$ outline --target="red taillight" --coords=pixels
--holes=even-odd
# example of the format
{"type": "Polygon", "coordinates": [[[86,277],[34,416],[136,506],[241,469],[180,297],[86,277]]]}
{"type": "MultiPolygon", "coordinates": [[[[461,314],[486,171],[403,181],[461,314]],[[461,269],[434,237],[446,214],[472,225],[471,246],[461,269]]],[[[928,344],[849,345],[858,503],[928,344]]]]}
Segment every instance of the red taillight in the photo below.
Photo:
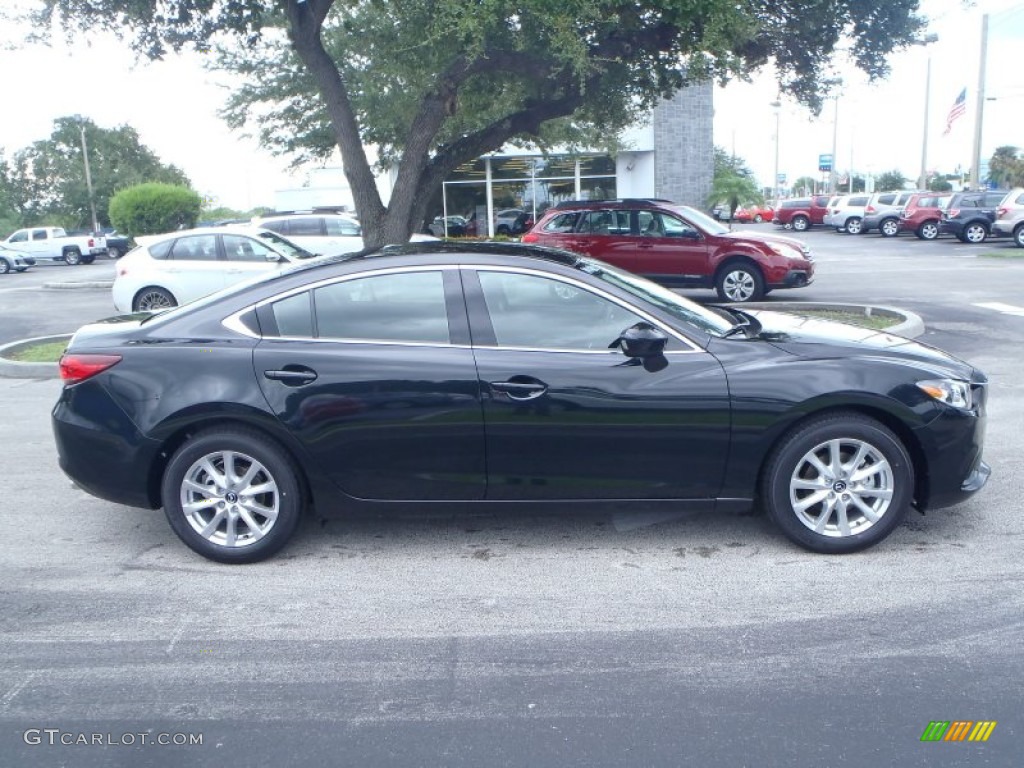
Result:
{"type": "Polygon", "coordinates": [[[957,209],[949,209],[947,212],[947,216],[950,218],[954,218],[958,216],[961,210],[957,209]]]}
{"type": "Polygon", "coordinates": [[[90,248],[94,247],[95,243],[94,239],[93,238],[89,238],[88,243],[88,245],[90,248]]]}
{"type": "Polygon", "coordinates": [[[90,378],[113,366],[122,360],[121,355],[83,354],[64,353],[59,362],[60,377],[65,385],[77,384],[90,378]]]}
{"type": "Polygon", "coordinates": [[[868,205],[865,210],[866,213],[871,214],[869,213],[873,213],[877,210],[872,205],[868,205]]]}
{"type": "Polygon", "coordinates": [[[1004,216],[1008,213],[1009,209],[1005,207],[1001,207],[997,209],[997,218],[1000,218],[1004,216]]]}
{"type": "Polygon", "coordinates": [[[528,233],[523,235],[520,242],[530,243],[534,243],[540,241],[537,235],[532,233],[528,233]]]}

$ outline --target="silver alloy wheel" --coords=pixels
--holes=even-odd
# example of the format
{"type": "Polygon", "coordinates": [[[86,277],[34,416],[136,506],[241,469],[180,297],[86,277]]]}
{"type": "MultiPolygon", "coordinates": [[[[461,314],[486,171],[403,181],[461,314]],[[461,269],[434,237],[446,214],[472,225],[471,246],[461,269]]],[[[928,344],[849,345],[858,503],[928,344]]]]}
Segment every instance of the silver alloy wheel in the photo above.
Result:
{"type": "Polygon", "coordinates": [[[277,520],[280,509],[281,498],[276,481],[269,471],[257,460],[241,452],[224,450],[206,454],[192,464],[182,480],[180,491],[181,510],[192,529],[211,544],[228,548],[244,547],[259,541],[270,532],[277,520]]]}
{"type": "Polygon", "coordinates": [[[1019,247],[1024,247],[1024,225],[1019,225],[1014,232],[1014,236],[1015,244],[1019,247]]]}
{"type": "Polygon", "coordinates": [[[64,260],[66,264],[71,266],[78,265],[81,260],[81,253],[76,249],[70,249],[64,253],[64,260]]]}
{"type": "Polygon", "coordinates": [[[798,216],[793,219],[792,223],[792,227],[795,231],[802,232],[807,230],[809,226],[809,222],[807,218],[802,216],[798,216]]]}
{"type": "Polygon", "coordinates": [[[0,258],[0,274],[5,274],[10,271],[11,267],[8,261],[4,258],[0,258]]]}
{"type": "Polygon", "coordinates": [[[109,258],[116,259],[120,257],[121,253],[119,248],[115,246],[109,247],[107,253],[109,258]]]}
{"type": "Polygon", "coordinates": [[[856,217],[852,217],[846,221],[845,227],[846,231],[849,234],[856,235],[860,233],[862,228],[862,223],[860,218],[856,217]]]}
{"type": "Polygon", "coordinates": [[[964,237],[966,241],[974,244],[983,243],[987,236],[987,233],[983,225],[977,224],[973,224],[964,229],[964,237]]]}
{"type": "Polygon", "coordinates": [[[140,296],[137,301],[137,311],[150,311],[169,308],[176,306],[172,298],[165,291],[158,289],[149,289],[140,296]]]}
{"type": "Polygon", "coordinates": [[[939,228],[937,223],[931,222],[926,222],[920,226],[919,231],[921,238],[927,240],[932,240],[937,238],[939,234],[939,228]]]}
{"type": "Polygon", "coordinates": [[[863,440],[852,438],[838,438],[821,443],[806,453],[798,462],[790,480],[789,496],[793,511],[800,522],[815,533],[831,538],[844,538],[862,533],[879,521],[889,509],[895,490],[893,469],[878,448],[863,440]]]}
{"type": "Polygon", "coordinates": [[[747,269],[733,269],[724,276],[723,283],[723,291],[729,300],[735,302],[749,301],[756,291],[757,285],[755,279],[747,269]]]}
{"type": "Polygon", "coordinates": [[[886,219],[881,223],[880,230],[883,236],[889,237],[896,236],[899,231],[899,225],[898,221],[891,219],[886,219]]]}

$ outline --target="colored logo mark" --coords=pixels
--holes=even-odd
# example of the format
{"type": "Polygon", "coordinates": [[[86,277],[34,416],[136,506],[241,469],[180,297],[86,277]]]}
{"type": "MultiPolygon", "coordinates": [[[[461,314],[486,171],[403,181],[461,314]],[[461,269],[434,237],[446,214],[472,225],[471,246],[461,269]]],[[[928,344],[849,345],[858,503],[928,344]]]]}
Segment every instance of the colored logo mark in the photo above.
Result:
{"type": "Polygon", "coordinates": [[[930,721],[919,740],[928,742],[943,741],[958,741],[984,742],[988,740],[997,724],[997,721],[930,721]]]}

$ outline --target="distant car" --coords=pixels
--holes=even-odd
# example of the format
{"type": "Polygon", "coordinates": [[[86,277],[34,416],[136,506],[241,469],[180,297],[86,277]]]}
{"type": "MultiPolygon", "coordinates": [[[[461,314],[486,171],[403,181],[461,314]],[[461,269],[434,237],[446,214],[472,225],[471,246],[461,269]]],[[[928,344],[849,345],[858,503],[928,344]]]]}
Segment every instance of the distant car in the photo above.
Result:
{"type": "Polygon", "coordinates": [[[114,259],[118,259],[133,248],[131,238],[119,234],[115,231],[105,235],[106,248],[108,257],[114,259]]]}
{"type": "Polygon", "coordinates": [[[893,191],[875,193],[871,195],[865,208],[861,228],[862,233],[866,233],[872,230],[877,230],[883,237],[892,237],[898,235],[900,228],[900,213],[912,197],[917,193],[913,191],[893,191]]]}
{"type": "Polygon", "coordinates": [[[953,235],[962,242],[976,244],[983,243],[993,232],[992,227],[996,217],[997,209],[1008,194],[1008,189],[962,192],[954,194],[947,208],[943,211],[940,227],[940,232],[953,235]]]}
{"type": "MultiPolygon", "coordinates": [[[[263,561],[287,544],[307,510],[321,515],[445,504],[564,504],[590,509],[600,504],[671,502],[681,509],[735,511],[762,508],[782,533],[801,548],[834,555],[855,552],[879,543],[900,527],[912,506],[924,511],[960,503],[984,487],[991,470],[982,457],[988,386],[984,372],[935,348],[874,330],[775,312],[710,309],[605,263],[562,251],[504,243],[440,242],[399,247],[361,257],[316,260],[155,316],[121,316],[78,329],[59,362],[63,386],[51,415],[59,464],[79,489],[114,503],[164,511],[170,527],[185,545],[206,558],[230,564],[263,561]]],[[[133,523],[120,509],[99,507],[124,529],[133,523]]]]}
{"type": "Polygon", "coordinates": [[[815,196],[781,201],[774,211],[772,222],[780,226],[787,226],[798,232],[807,231],[812,225],[821,225],[828,209],[829,195],[816,195],[815,196]]]}
{"type": "Polygon", "coordinates": [[[256,275],[271,271],[289,263],[314,258],[312,254],[272,231],[246,227],[227,227],[202,228],[139,238],[140,246],[119,260],[112,290],[114,304],[118,311],[127,313],[163,309],[184,304],[256,275]]]}
{"type": "Polygon", "coordinates": [[[925,240],[935,240],[939,235],[939,227],[943,208],[947,205],[951,197],[951,192],[925,192],[913,194],[900,214],[900,231],[911,231],[920,239],[925,240]]]}
{"type": "Polygon", "coordinates": [[[824,225],[834,227],[837,231],[855,235],[860,234],[862,230],[862,223],[869,196],[864,194],[842,195],[837,200],[830,202],[830,207],[823,220],[824,225]]]}
{"type": "Polygon", "coordinates": [[[993,233],[1003,236],[1012,236],[1016,245],[1024,248],[1024,188],[1015,188],[1006,196],[997,209],[996,216],[992,226],[993,233]]]}
{"type": "Polygon", "coordinates": [[[815,268],[809,249],[798,240],[781,236],[732,231],[706,214],[691,208],[659,200],[626,199],[618,200],[564,202],[550,208],[537,224],[522,238],[523,242],[561,248],[594,257],[666,285],[714,288],[722,301],[737,302],[755,301],[772,289],[804,287],[812,282],[815,268]]]}
{"type": "Polygon", "coordinates": [[[735,212],[733,217],[736,221],[744,223],[760,223],[764,221],[772,221],[774,217],[774,209],[767,205],[740,207],[735,212]]]}
{"type": "Polygon", "coordinates": [[[79,236],[71,236],[61,227],[32,227],[19,230],[11,234],[4,242],[8,246],[31,255],[39,263],[47,262],[54,263],[62,262],[69,265],[92,264],[96,257],[106,252],[103,238],[89,233],[79,236]]]}
{"type": "Polygon", "coordinates": [[[535,222],[533,214],[528,212],[523,212],[516,217],[511,229],[512,236],[519,236],[530,230],[533,226],[535,222]]]}
{"type": "Polygon", "coordinates": [[[511,235],[513,226],[516,219],[522,214],[526,212],[522,209],[518,208],[511,208],[500,210],[495,212],[495,226],[494,231],[496,235],[511,235]]]}
{"type": "Polygon", "coordinates": [[[34,257],[28,254],[0,243],[0,274],[6,274],[12,271],[17,272],[23,272],[36,263],[34,257]]]}
{"type": "Polygon", "coordinates": [[[466,235],[467,226],[467,222],[464,217],[457,215],[451,215],[447,217],[438,216],[434,218],[428,228],[430,234],[437,237],[460,237],[466,235]]]}

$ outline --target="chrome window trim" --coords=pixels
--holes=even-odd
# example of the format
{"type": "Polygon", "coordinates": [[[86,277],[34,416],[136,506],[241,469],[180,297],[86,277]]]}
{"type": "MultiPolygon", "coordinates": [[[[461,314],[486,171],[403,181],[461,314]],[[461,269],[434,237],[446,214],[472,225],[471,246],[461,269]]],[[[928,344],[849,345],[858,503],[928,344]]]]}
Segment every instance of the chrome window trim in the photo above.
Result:
{"type": "Polygon", "coordinates": [[[246,337],[259,340],[264,337],[254,332],[245,325],[241,320],[241,316],[253,309],[252,305],[227,317],[221,321],[221,325],[228,330],[246,337]]]}
{"type": "MultiPolygon", "coordinates": [[[[677,354],[682,353],[689,354],[707,352],[682,334],[670,328],[666,328],[663,322],[656,319],[648,313],[639,309],[634,305],[590,284],[565,276],[526,267],[513,267],[482,265],[461,265],[462,270],[502,272],[517,274],[525,274],[569,283],[581,290],[596,294],[638,316],[684,344],[688,349],[671,351],[677,354]]],[[[556,348],[526,348],[476,345],[480,348],[501,349],[517,349],[527,351],[590,352],[604,353],[602,350],[568,349],[556,348]]]]}

